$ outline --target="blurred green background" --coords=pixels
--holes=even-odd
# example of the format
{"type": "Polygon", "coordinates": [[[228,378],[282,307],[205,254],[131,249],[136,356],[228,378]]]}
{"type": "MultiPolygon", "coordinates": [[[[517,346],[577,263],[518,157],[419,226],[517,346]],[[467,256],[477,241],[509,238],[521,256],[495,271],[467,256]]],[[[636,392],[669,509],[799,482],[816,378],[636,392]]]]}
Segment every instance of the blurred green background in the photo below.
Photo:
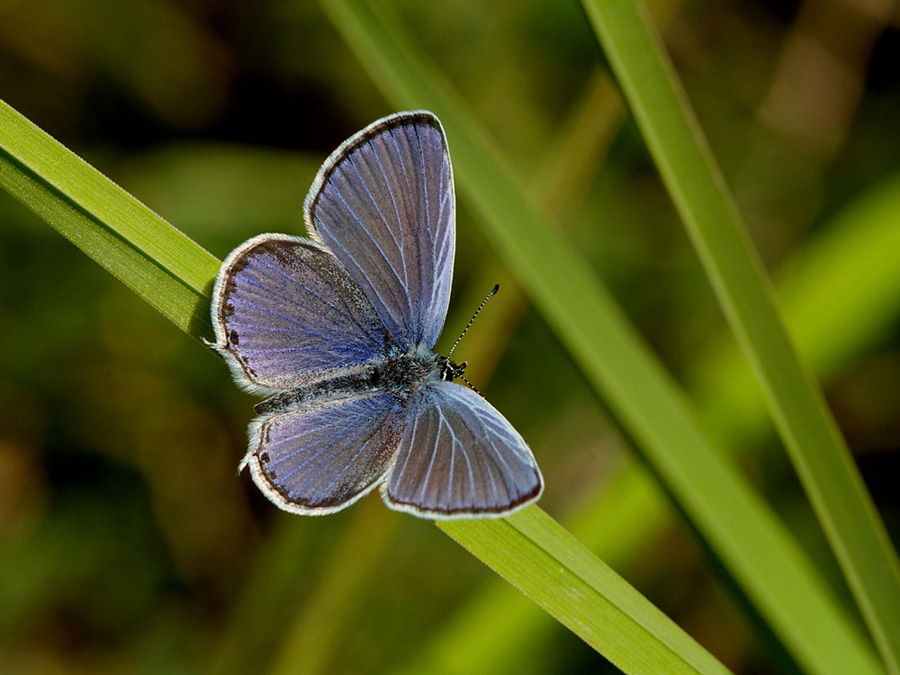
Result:
{"type": "MultiPolygon", "coordinates": [[[[595,672],[609,668],[601,657],[530,605],[431,524],[386,510],[374,495],[341,514],[316,520],[283,514],[261,497],[245,476],[236,476],[255,399],[238,391],[218,357],[179,331],[4,192],[0,204],[0,672],[54,673],[335,672],[595,672]]],[[[765,263],[779,284],[789,325],[815,370],[895,542],[900,538],[900,92],[900,9],[889,1],[811,0],[796,3],[724,1],[662,3],[665,41],[765,263]]],[[[257,2],[38,0],[0,5],[0,96],[220,258],[246,238],[265,231],[302,233],[300,204],[320,162],[347,136],[391,110],[317,3],[295,0],[257,2]]],[[[761,410],[755,387],[741,367],[712,293],[637,132],[603,78],[603,57],[577,3],[390,0],[407,31],[455,85],[523,177],[540,191],[564,175],[566,199],[551,204],[551,214],[588,258],[657,353],[705,411],[708,424],[742,450],[747,471],[820,565],[839,577],[789,464],[761,410]]],[[[562,523],[597,506],[633,453],[546,324],[522,302],[461,202],[454,300],[441,344],[445,351],[495,280],[505,284],[457,351],[472,379],[530,441],[547,480],[541,506],[562,523]]],[[[675,511],[636,547],[630,543],[609,563],[726,664],[740,673],[790,672],[793,666],[729,591],[675,511]]],[[[626,530],[631,523],[600,521],[595,530],[626,530]]]]}

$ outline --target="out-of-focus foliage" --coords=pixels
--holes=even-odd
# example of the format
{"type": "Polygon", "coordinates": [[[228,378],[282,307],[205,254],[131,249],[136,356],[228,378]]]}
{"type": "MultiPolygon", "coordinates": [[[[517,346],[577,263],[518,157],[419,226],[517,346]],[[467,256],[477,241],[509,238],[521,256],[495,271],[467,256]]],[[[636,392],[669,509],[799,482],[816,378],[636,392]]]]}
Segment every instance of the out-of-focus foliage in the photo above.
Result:
{"type": "MultiPolygon", "coordinates": [[[[385,510],[374,497],[339,515],[315,520],[281,514],[235,474],[254,400],[231,385],[227,369],[13,200],[2,194],[0,211],[0,672],[249,672],[282,666],[286,654],[305,654],[295,672],[379,672],[415,663],[499,672],[596,672],[603,660],[548,618],[537,633],[504,631],[516,600],[471,557],[427,523],[385,510]],[[466,660],[494,644],[501,657],[466,660]]],[[[665,31],[666,43],[766,263],[785,284],[785,299],[800,302],[802,345],[820,344],[812,363],[827,375],[826,391],[895,541],[900,533],[900,334],[900,282],[884,270],[899,226],[897,158],[900,145],[900,15],[891,3],[809,0],[799,3],[693,2],[677,8],[665,31]],[[844,262],[880,302],[850,303],[867,314],[818,325],[808,317],[831,316],[856,285],[828,274],[844,262]],[[815,292],[817,279],[836,294],[815,292]]],[[[344,137],[390,110],[316,4],[298,0],[269,0],[250,4],[39,0],[0,8],[0,96],[220,257],[248,237],[263,231],[302,232],[299,204],[320,162],[344,137]]],[[[594,178],[558,209],[570,220],[568,231],[668,366],[716,411],[710,421],[754,457],[747,469],[823,568],[832,564],[793,475],[767,424],[736,398],[754,386],[723,394],[744,375],[723,355],[731,347],[717,306],[634,126],[626,119],[594,178]]],[[[577,5],[546,1],[424,3],[396,0],[390,3],[441,70],[452,79],[523,176],[540,183],[592,87],[603,58],[577,5]]],[[[476,325],[459,349],[485,355],[469,365],[474,378],[530,441],[548,481],[543,507],[560,520],[597,499],[621,467],[625,444],[547,327],[528,310],[499,324],[476,325]]],[[[785,663],[720,584],[688,529],[673,523],[646,550],[625,552],[618,571],[737,672],[771,672],[785,663]]],[[[454,303],[442,345],[448,345],[488,287],[480,273],[494,259],[461,205],[454,303]]]]}

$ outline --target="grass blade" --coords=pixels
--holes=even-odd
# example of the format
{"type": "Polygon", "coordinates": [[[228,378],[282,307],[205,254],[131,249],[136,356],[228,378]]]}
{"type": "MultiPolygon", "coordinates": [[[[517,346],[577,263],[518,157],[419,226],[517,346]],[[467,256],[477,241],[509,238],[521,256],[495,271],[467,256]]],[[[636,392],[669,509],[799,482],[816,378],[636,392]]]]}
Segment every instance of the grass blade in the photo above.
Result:
{"type": "MultiPolygon", "coordinates": [[[[778,287],[778,295],[799,348],[818,373],[832,374],[888,332],[900,307],[900,269],[886,262],[900,255],[900,175],[893,176],[843,209],[795,259],[785,264],[778,287]],[[864,323],[865,331],[847,331],[847,306],[853,306],[855,321],[864,323]]],[[[493,584],[454,615],[404,673],[429,672],[459,673],[476,672],[476,664],[488,664],[488,671],[506,672],[533,661],[536,652],[549,640],[552,630],[538,612],[493,584]],[[502,626],[504,630],[485,635],[483,625],[502,626]],[[458,649],[459,644],[467,644],[467,650],[458,649]]],[[[657,532],[671,522],[660,492],[654,489],[647,474],[631,463],[619,470],[611,486],[591,510],[609,509],[603,513],[589,513],[564,523],[573,534],[607,563],[618,570],[649,545],[657,532]]],[[[703,393],[702,412],[730,438],[745,440],[763,436],[771,428],[753,374],[731,339],[723,346],[710,352],[698,376],[703,393]]]]}
{"type": "Polygon", "coordinates": [[[439,527],[525,593],[626,673],[657,673],[730,672],[538,507],[529,507],[505,519],[493,520],[439,522],[439,527]]]}
{"type": "MultiPolygon", "coordinates": [[[[219,261],[6,105],[0,114],[0,157],[3,169],[0,180],[16,196],[185,331],[197,335],[208,308],[207,294],[219,261]]],[[[693,673],[719,673],[728,671],[679,628],[589,553],[557,523],[537,509],[510,521],[479,521],[448,525],[448,530],[509,578],[529,591],[551,610],[563,612],[560,618],[627,672],[646,672],[650,654],[666,672],[693,673]]]]}
{"type": "MultiPolygon", "coordinates": [[[[512,594],[498,584],[491,584],[451,616],[423,649],[396,671],[397,675],[411,675],[428,672],[446,674],[516,672],[541,672],[541,648],[546,649],[555,634],[547,615],[520,595],[512,594]]],[[[634,461],[628,461],[619,471],[602,498],[576,515],[567,526],[580,542],[614,568],[630,566],[640,556],[651,554],[650,545],[652,540],[646,533],[661,531],[671,511],[653,478],[634,461]]]]}
{"type": "MultiPolygon", "coordinates": [[[[793,539],[706,437],[686,401],[586,265],[539,217],[526,191],[442,77],[413,48],[396,21],[383,10],[360,0],[322,0],[323,6],[387,97],[399,108],[428,107],[440,116],[448,134],[459,188],[480,215],[486,233],[576,361],[642,449],[682,506],[795,658],[812,673],[879,672],[873,656],[793,539]]],[[[482,527],[477,522],[460,527],[482,527]]]]}
{"type": "Polygon", "coordinates": [[[782,438],[883,659],[890,672],[900,672],[900,563],[848,450],[820,392],[800,362],[780,318],[767,277],[748,240],[729,193],[647,15],[635,0],[584,0],[584,6],[708,274],[727,318],[767,395],[767,401],[782,438]]]}
{"type": "MultiPolygon", "coordinates": [[[[784,264],[781,273],[776,274],[777,294],[792,337],[804,359],[821,379],[827,379],[854,358],[872,349],[892,331],[900,306],[900,268],[894,263],[900,256],[900,174],[895,174],[851,203],[824,226],[802,251],[784,264]]],[[[767,410],[751,369],[732,340],[713,350],[701,371],[696,374],[696,387],[709,420],[730,437],[747,439],[760,436],[769,430],[767,410]]]]}
{"type": "Polygon", "coordinates": [[[208,302],[212,282],[220,264],[216,258],[23,117],[4,102],[0,100],[0,184],[181,329],[196,337],[209,335],[208,302]]]}

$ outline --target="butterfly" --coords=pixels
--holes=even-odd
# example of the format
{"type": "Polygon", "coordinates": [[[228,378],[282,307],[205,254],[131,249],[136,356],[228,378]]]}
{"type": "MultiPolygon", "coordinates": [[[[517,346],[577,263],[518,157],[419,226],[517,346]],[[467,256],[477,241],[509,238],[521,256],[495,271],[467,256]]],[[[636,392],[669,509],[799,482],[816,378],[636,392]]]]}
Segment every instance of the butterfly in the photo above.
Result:
{"type": "Polygon", "coordinates": [[[456,382],[465,367],[433,352],[447,315],[455,254],[455,201],[453,177],[446,137],[439,119],[428,111],[399,112],[376,121],[341,144],[320,169],[303,204],[308,238],[279,234],[262,234],[246,241],[227,256],[216,279],[211,314],[217,340],[211,345],[225,357],[239,386],[269,397],[254,407],[258,416],[249,427],[249,450],[241,463],[265,496],[285,511],[312,516],[341,510],[378,487],[388,507],[432,519],[503,516],[538,499],[544,484],[530,447],[508,421],[475,390],[456,382]]]}

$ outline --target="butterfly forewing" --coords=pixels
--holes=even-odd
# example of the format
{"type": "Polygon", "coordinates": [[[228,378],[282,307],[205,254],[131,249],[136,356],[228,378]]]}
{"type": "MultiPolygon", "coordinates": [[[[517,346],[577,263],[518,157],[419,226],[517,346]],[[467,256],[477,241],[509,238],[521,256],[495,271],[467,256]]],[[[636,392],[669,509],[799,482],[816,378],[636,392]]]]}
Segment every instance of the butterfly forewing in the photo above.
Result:
{"type": "Polygon", "coordinates": [[[270,500],[285,510],[312,515],[328,513],[345,507],[372,489],[381,481],[395,454],[402,431],[402,410],[400,404],[390,395],[375,395],[362,398],[353,398],[281,413],[255,421],[251,442],[251,451],[245,459],[258,486],[270,500]]]}
{"type": "Polygon", "coordinates": [[[217,333],[217,348],[227,356],[236,374],[248,385],[278,390],[292,388],[321,377],[324,372],[361,365],[381,354],[392,341],[361,289],[352,281],[334,256],[313,241],[282,235],[263,235],[250,240],[234,251],[224,263],[215,290],[214,320],[217,333]]]}
{"type": "Polygon", "coordinates": [[[390,507],[429,517],[479,516],[509,512],[537,499],[542,491],[542,479],[529,447],[506,419],[483,398],[472,390],[450,382],[439,382],[424,387],[410,397],[407,408],[406,425],[394,466],[384,488],[384,497],[390,507]]]}
{"type": "Polygon", "coordinates": [[[404,350],[419,343],[433,348],[442,328],[449,302],[455,244],[455,206],[452,173],[444,132],[436,116],[420,111],[394,115],[374,123],[344,143],[324,164],[305,202],[307,227],[327,245],[363,290],[390,333],[404,350]]]}

